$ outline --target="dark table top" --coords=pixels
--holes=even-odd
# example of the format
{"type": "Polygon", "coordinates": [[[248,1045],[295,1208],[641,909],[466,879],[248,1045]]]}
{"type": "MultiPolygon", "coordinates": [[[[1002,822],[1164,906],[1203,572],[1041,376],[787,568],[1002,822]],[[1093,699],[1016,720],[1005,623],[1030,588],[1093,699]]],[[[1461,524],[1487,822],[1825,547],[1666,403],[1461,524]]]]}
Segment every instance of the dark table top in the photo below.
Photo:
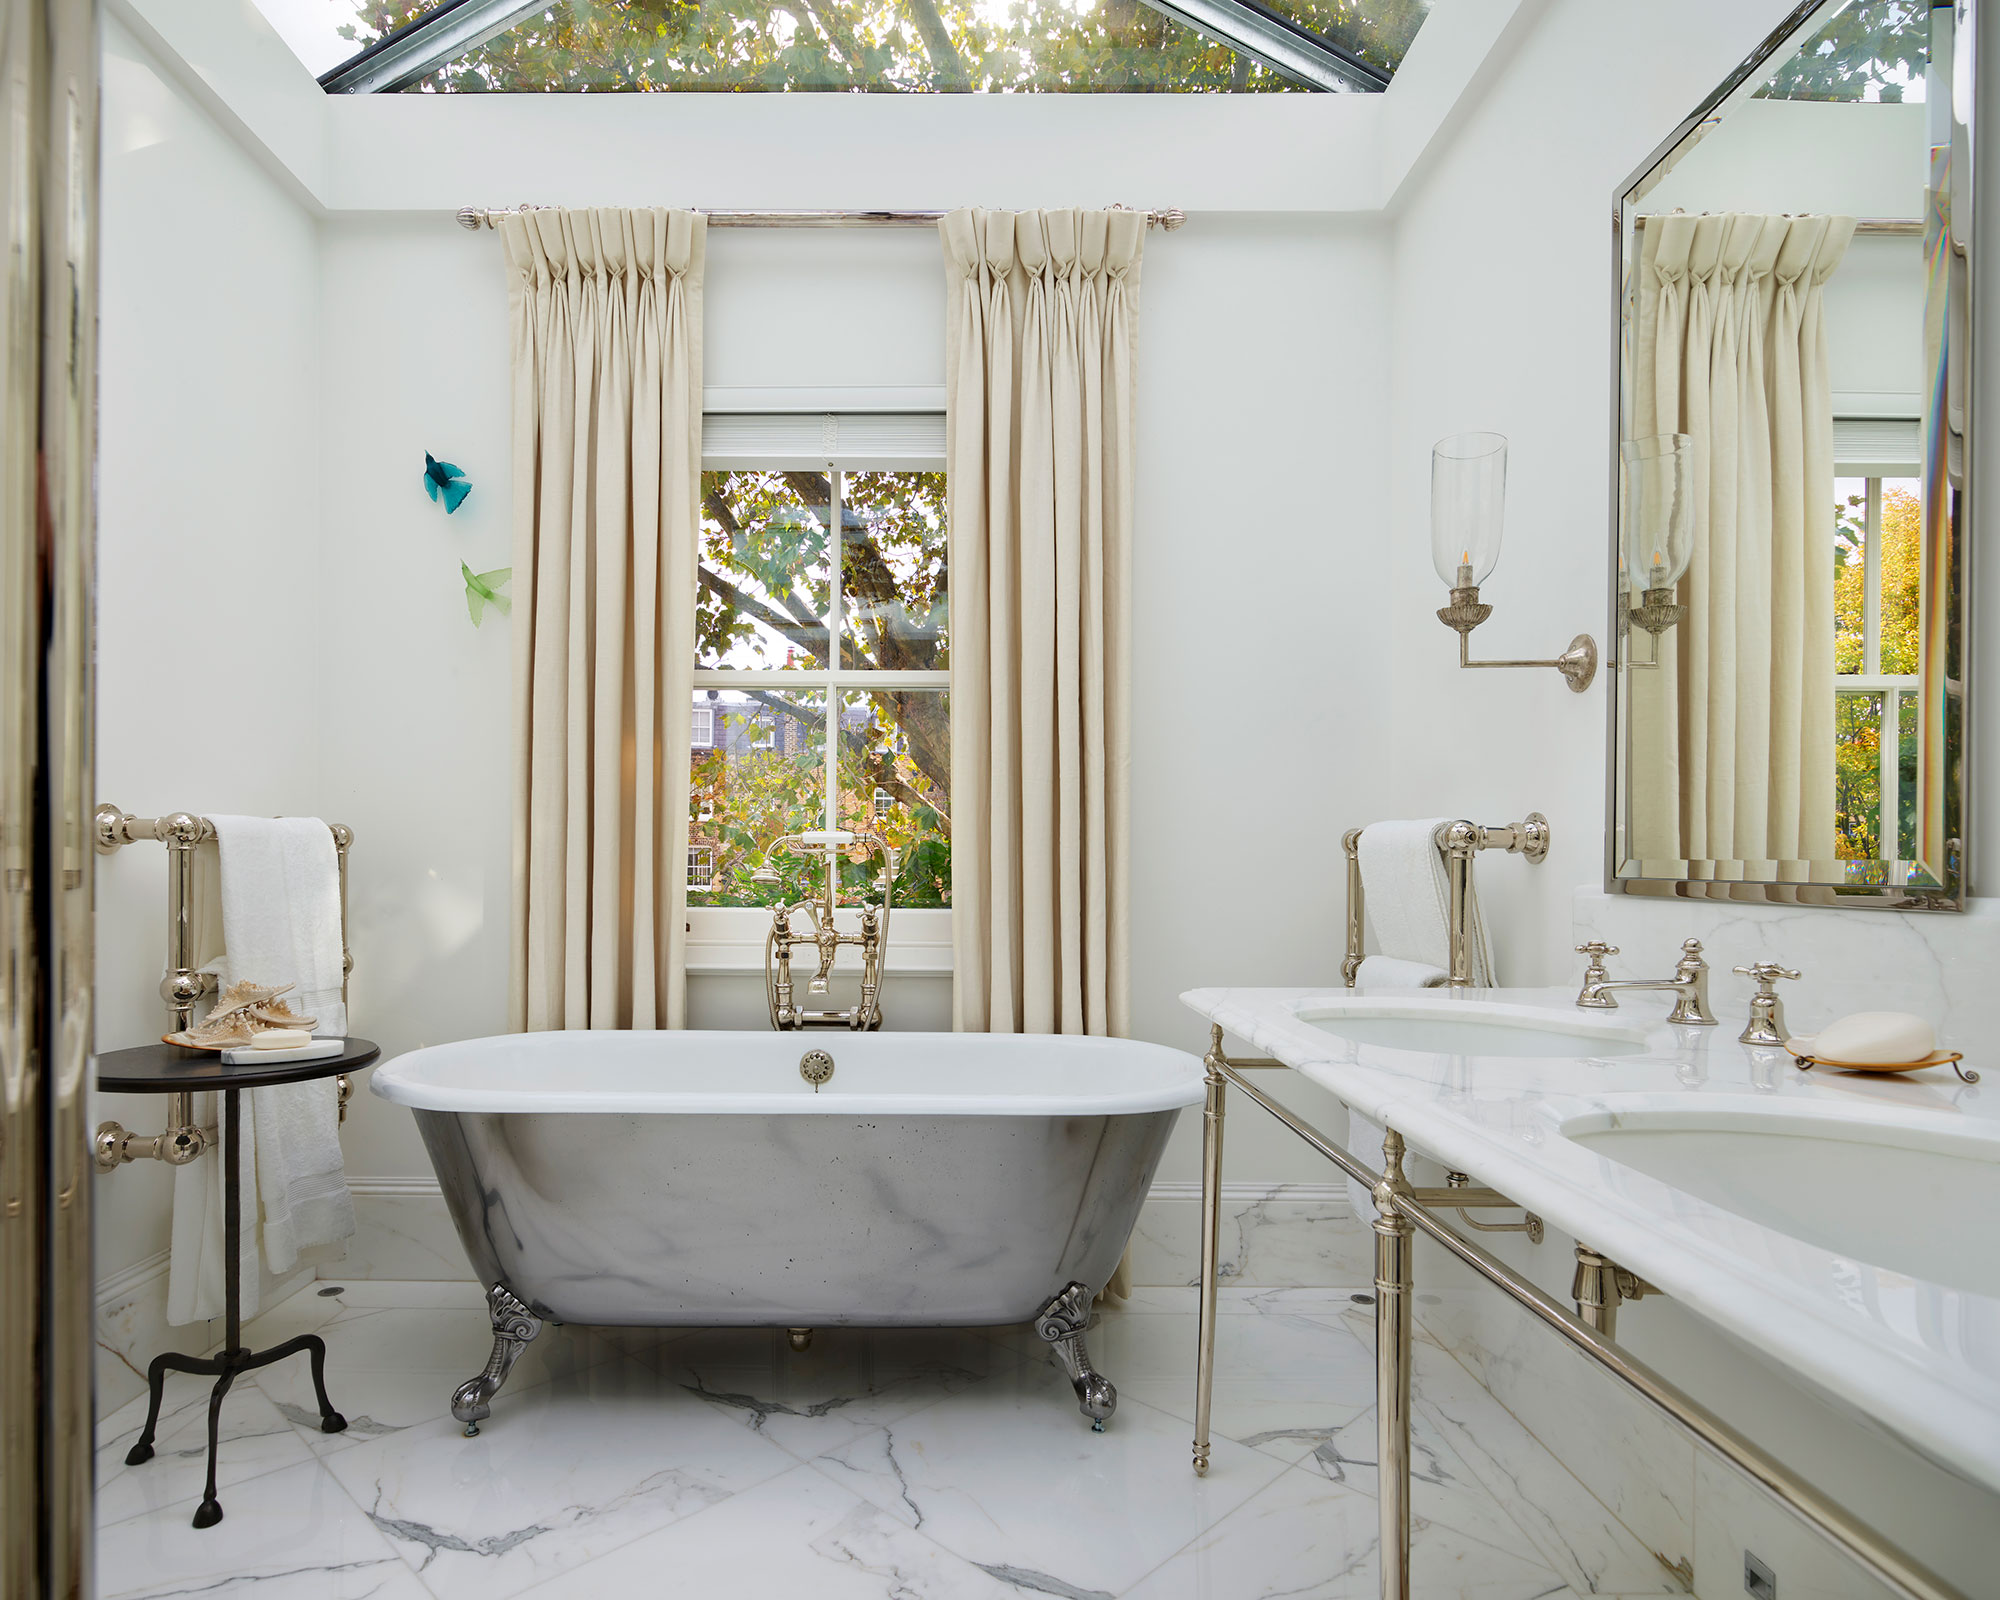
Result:
{"type": "Polygon", "coordinates": [[[218,1052],[196,1051],[159,1042],[98,1055],[98,1089],[109,1092],[158,1093],[192,1089],[198,1091],[247,1088],[308,1081],[357,1070],[374,1062],[381,1054],[378,1046],[369,1040],[349,1036],[341,1053],[305,1060],[227,1065],[218,1052]]]}

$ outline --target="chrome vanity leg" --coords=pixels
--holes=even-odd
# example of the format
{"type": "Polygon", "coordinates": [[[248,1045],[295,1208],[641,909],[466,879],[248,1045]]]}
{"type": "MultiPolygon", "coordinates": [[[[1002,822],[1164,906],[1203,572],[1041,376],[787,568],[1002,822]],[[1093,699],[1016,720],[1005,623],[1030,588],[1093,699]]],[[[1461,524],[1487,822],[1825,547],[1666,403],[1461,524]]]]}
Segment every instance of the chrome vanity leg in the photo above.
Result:
{"type": "Polygon", "coordinates": [[[1115,1387],[1091,1366],[1084,1339],[1092,1295],[1088,1286],[1074,1280],[1051,1298],[1037,1314],[1033,1325],[1038,1336],[1052,1345],[1067,1371],[1078,1398],[1080,1410],[1092,1420],[1092,1431],[1103,1432],[1105,1421],[1115,1413],[1117,1399],[1115,1387]]]}
{"type": "Polygon", "coordinates": [[[1411,1323],[1413,1224],[1396,1209],[1394,1196],[1411,1192],[1401,1168],[1406,1145],[1392,1128],[1383,1135],[1383,1177],[1375,1189],[1375,1258],[1380,1592],[1381,1600],[1409,1600],[1410,1484],[1411,1323]]]}
{"type": "Polygon", "coordinates": [[[1198,1313],[1198,1344],[1193,1467],[1197,1476],[1205,1476],[1209,1468],[1211,1399],[1214,1373],[1216,1301],[1218,1289],[1221,1167],[1225,1111],[1226,1082],[1215,1063],[1222,1058],[1223,1032],[1220,1026],[1212,1027],[1210,1057],[1206,1061],[1206,1094],[1203,1124],[1202,1200],[1198,1313]]]}
{"type": "Polygon", "coordinates": [[[1580,1320],[1608,1339],[1615,1339],[1619,1300],[1614,1275],[1615,1269],[1608,1259],[1579,1242],[1575,1247],[1576,1267],[1571,1290],[1580,1320]]]}
{"type": "Polygon", "coordinates": [[[483,1372],[459,1385],[452,1395],[452,1415],[463,1424],[466,1438],[479,1435],[479,1422],[490,1415],[490,1401],[503,1384],[522,1351],[541,1331],[544,1322],[502,1284],[491,1285],[487,1297],[494,1338],[492,1351],[483,1372]]]}

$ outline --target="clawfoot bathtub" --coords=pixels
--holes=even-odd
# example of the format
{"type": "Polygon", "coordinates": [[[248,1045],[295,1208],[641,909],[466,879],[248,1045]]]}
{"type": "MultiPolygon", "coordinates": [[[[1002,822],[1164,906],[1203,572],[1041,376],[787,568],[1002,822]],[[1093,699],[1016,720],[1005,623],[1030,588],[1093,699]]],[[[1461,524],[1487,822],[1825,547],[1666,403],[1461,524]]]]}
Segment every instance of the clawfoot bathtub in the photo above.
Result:
{"type": "Polygon", "coordinates": [[[814,1327],[840,1325],[1033,1325],[1063,1361],[1083,1412],[1099,1430],[1116,1408],[1116,1389],[1091,1367],[1083,1339],[1091,1300],[1116,1268],[1179,1110],[1203,1097],[1201,1064],[1184,1053],[1140,1042],[1068,1036],[571,1031],[504,1036],[418,1049],[377,1069],[371,1091],[413,1111],[466,1252],[487,1290],[495,1343],[487,1367],[455,1392],[452,1414],[474,1434],[519,1353],[548,1320],[589,1325],[814,1327]],[[808,1082],[804,1057],[820,1050],[833,1057],[831,1077],[808,1082]]]}

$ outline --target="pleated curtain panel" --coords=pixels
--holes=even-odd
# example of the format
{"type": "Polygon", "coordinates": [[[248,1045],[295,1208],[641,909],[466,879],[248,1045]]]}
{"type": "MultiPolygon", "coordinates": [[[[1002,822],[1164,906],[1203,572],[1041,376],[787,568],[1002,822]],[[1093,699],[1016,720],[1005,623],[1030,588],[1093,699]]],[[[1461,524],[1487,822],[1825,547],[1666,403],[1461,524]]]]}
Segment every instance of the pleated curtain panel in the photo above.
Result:
{"type": "Polygon", "coordinates": [[[1660,669],[1629,672],[1632,726],[1628,855],[1650,862],[1689,861],[1691,877],[1809,876],[1808,863],[1834,860],[1834,467],[1824,288],[1847,251],[1856,224],[1852,217],[1729,215],[1649,217],[1634,283],[1632,437],[1684,432],[1695,439],[1696,545],[1679,593],[1689,615],[1660,638],[1660,669]]]}
{"type": "Polygon", "coordinates": [[[509,214],[500,225],[510,277],[513,415],[515,816],[511,1025],[519,1029],[675,1027],[684,1023],[685,838],[699,517],[704,217],[670,209],[544,210],[509,214]]]}
{"type": "Polygon", "coordinates": [[[955,211],[940,221],[946,264],[947,481],[952,589],[954,1025],[969,1031],[1125,1034],[1129,1028],[1128,949],[1129,632],[1134,353],[1145,220],[1134,211],[955,211]]]}

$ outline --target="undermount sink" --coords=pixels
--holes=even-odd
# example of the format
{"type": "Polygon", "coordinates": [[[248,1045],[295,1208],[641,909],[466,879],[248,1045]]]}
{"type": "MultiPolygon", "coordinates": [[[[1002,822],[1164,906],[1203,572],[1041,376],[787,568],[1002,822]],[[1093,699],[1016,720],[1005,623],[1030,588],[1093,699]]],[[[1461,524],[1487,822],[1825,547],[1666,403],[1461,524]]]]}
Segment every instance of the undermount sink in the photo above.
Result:
{"type": "Polygon", "coordinates": [[[1731,1213],[1851,1260],[1982,1295],[2000,1296],[2000,1257],[1980,1220],[2000,1215],[2000,1138],[1955,1128],[1855,1121],[1798,1110],[1713,1108],[1615,1110],[1569,1119],[1560,1128],[1564,1138],[1731,1213]]]}
{"type": "Polygon", "coordinates": [[[1301,1008],[1298,1017],[1323,1031],[1359,1045],[1464,1056],[1555,1058],[1627,1056],[1646,1052],[1645,1030],[1582,1017],[1570,1018],[1525,1007],[1443,998],[1436,1000],[1345,1000],[1322,1002],[1301,1008]]]}

